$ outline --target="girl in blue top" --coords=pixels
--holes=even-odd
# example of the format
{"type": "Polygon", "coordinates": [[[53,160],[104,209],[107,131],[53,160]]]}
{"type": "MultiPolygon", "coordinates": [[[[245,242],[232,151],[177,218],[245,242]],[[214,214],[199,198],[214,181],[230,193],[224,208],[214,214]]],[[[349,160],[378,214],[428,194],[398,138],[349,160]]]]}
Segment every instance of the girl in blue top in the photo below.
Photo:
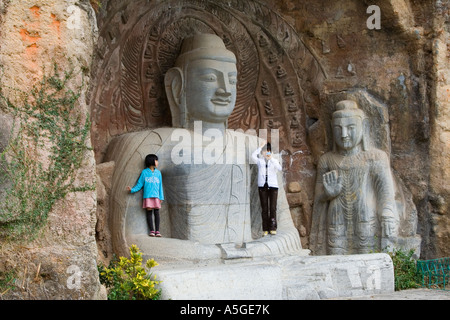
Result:
{"type": "Polygon", "coordinates": [[[159,210],[161,207],[161,203],[164,199],[161,172],[157,169],[158,163],[158,157],[153,154],[148,154],[145,159],[145,168],[142,172],[136,184],[133,188],[127,185],[127,190],[132,193],[138,192],[144,187],[143,196],[143,208],[146,209],[147,215],[147,223],[150,231],[149,236],[162,237],[159,231],[160,219],[159,210]],[[153,213],[155,218],[155,229],[153,226],[153,213]]]}

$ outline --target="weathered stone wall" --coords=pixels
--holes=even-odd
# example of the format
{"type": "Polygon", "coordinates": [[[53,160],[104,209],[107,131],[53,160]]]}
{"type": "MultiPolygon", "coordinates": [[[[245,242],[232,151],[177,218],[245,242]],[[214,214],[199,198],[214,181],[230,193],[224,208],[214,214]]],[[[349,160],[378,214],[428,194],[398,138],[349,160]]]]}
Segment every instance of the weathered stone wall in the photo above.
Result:
{"type": "Polygon", "coordinates": [[[449,103],[448,74],[449,62],[448,3],[437,1],[320,1],[313,2],[301,1],[284,1],[279,10],[293,19],[297,31],[305,35],[304,41],[316,49],[320,62],[325,66],[327,76],[324,92],[338,92],[352,87],[363,88],[385,103],[389,109],[391,137],[391,160],[394,171],[399,175],[411,193],[418,212],[418,232],[422,237],[422,258],[449,256],[448,204],[449,200],[449,158],[448,153],[450,140],[448,135],[449,103]],[[378,5],[381,13],[380,29],[369,30],[366,23],[373,12],[365,12],[369,5],[378,5]]]}
{"type": "MultiPolygon", "coordinates": [[[[4,93],[16,104],[24,103],[16,94],[16,89],[29,93],[33,85],[42,80],[43,75],[51,72],[55,63],[61,72],[73,70],[74,75],[66,85],[75,92],[84,83],[75,113],[86,119],[88,113],[85,92],[89,83],[89,70],[97,34],[95,14],[88,1],[57,1],[25,0],[27,1],[0,1],[1,15],[0,64],[2,68],[1,85],[4,93]]],[[[5,273],[13,271],[15,279],[14,287],[6,292],[2,298],[13,299],[88,299],[105,298],[99,282],[97,267],[97,248],[95,240],[96,204],[96,191],[89,187],[87,191],[69,192],[64,199],[56,202],[48,217],[48,221],[35,240],[25,243],[6,241],[0,244],[0,272],[5,273]]],[[[95,163],[92,150],[84,154],[82,166],[75,173],[74,187],[95,186],[95,163]]],[[[47,162],[49,143],[40,147],[39,153],[42,160],[47,162]]],[[[0,119],[12,119],[11,115],[1,115],[0,119]]]]}
{"type": "Polygon", "coordinates": [[[449,256],[448,236],[449,164],[448,151],[449,147],[448,124],[449,97],[448,82],[449,55],[448,44],[449,40],[448,25],[449,6],[440,1],[284,1],[279,7],[281,12],[292,19],[297,31],[305,36],[304,41],[314,48],[327,74],[324,87],[324,93],[338,92],[350,88],[362,88],[387,105],[390,118],[391,160],[394,171],[398,174],[412,194],[412,198],[418,210],[418,232],[422,237],[422,258],[449,256]],[[366,12],[369,5],[378,5],[381,13],[380,29],[369,29],[366,22],[373,12],[366,12]]]}
{"type": "Polygon", "coordinates": [[[432,216],[431,227],[436,236],[436,257],[450,256],[450,140],[450,39],[450,6],[449,2],[441,2],[437,1],[433,18],[433,32],[434,36],[432,40],[431,46],[433,61],[430,77],[431,83],[430,89],[431,93],[430,101],[431,105],[430,116],[431,121],[430,146],[430,187],[429,192],[432,216]]]}

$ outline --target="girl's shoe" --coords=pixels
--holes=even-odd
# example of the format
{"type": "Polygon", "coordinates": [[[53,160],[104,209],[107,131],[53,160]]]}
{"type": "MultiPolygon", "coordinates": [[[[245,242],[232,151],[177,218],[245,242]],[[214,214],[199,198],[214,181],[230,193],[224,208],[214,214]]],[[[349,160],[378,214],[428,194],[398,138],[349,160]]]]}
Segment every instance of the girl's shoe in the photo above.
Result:
{"type": "Polygon", "coordinates": [[[273,231],[270,231],[271,236],[272,235],[276,235],[277,232],[275,230],[271,230],[273,231]]]}
{"type": "Polygon", "coordinates": [[[155,235],[157,236],[155,237],[161,237],[161,235],[159,231],[156,231],[155,235]]]}
{"type": "Polygon", "coordinates": [[[263,234],[263,236],[267,236],[268,235],[268,231],[264,231],[263,234]]]}
{"type": "Polygon", "coordinates": [[[155,237],[155,232],[154,231],[150,231],[149,236],[151,237],[155,237]]]}

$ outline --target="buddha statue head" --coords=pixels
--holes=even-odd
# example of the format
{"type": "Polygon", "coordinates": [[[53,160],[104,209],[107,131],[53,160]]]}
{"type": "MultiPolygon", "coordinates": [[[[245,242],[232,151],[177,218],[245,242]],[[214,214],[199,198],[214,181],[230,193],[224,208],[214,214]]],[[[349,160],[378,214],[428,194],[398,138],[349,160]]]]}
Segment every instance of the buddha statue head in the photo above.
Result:
{"type": "Polygon", "coordinates": [[[192,128],[194,121],[202,120],[204,128],[218,128],[224,130],[227,124],[227,120],[234,108],[236,99],[236,89],[237,77],[236,58],[234,54],[226,48],[221,38],[213,34],[197,34],[184,40],[182,45],[180,54],[174,66],[165,74],[165,86],[172,116],[172,127],[192,128]]]}
{"type": "Polygon", "coordinates": [[[364,131],[366,118],[363,110],[359,109],[357,103],[351,100],[341,100],[336,105],[336,110],[332,116],[332,125],[334,144],[333,151],[345,153],[354,152],[361,150],[367,150],[367,143],[364,131]]]}

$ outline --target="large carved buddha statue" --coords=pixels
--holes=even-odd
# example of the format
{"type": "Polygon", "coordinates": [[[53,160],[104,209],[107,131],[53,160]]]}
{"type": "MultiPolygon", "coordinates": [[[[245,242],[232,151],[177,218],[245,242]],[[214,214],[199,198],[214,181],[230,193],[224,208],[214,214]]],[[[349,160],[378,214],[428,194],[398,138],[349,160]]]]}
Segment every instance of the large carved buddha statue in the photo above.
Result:
{"type": "Polygon", "coordinates": [[[221,38],[212,34],[198,34],[184,40],[179,56],[174,67],[165,74],[165,85],[172,118],[173,128],[159,128],[125,134],[114,139],[109,145],[105,161],[115,161],[115,172],[113,178],[110,205],[111,228],[113,247],[116,254],[126,254],[131,243],[137,244],[145,254],[163,261],[168,260],[189,259],[193,260],[229,257],[239,257],[282,253],[301,249],[299,235],[292,222],[284,190],[280,187],[278,209],[278,235],[261,238],[260,208],[258,203],[255,168],[250,163],[250,154],[258,145],[257,137],[227,129],[227,119],[235,106],[237,72],[235,55],[226,48],[221,38]],[[149,238],[147,234],[144,211],[141,206],[140,192],[130,196],[125,190],[125,186],[134,184],[143,168],[143,158],[152,152],[158,156],[166,200],[161,207],[161,230],[163,238],[149,238]]]}

